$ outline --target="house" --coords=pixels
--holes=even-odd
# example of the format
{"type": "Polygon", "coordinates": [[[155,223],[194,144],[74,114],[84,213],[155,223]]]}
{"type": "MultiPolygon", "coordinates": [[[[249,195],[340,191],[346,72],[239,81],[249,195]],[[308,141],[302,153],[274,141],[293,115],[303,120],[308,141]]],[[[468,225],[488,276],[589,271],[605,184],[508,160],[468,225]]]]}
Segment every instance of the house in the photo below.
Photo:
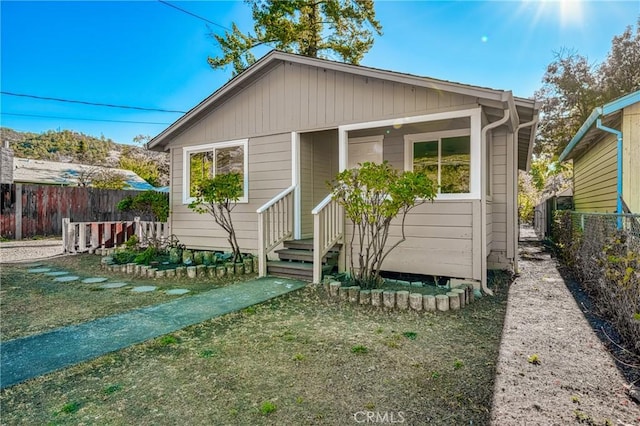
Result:
{"type": "MultiPolygon", "coordinates": [[[[343,242],[339,264],[345,267],[349,227],[336,203],[330,199],[327,183],[339,171],[366,161],[386,161],[401,170],[421,167],[441,184],[436,201],[414,208],[407,219],[407,240],[391,253],[383,265],[385,270],[474,280],[486,289],[487,268],[513,269],[517,267],[517,170],[528,169],[539,109],[533,100],[516,98],[509,92],[272,51],[211,95],[149,142],[149,148],[171,152],[171,229],[184,245],[199,249],[223,249],[227,246],[225,233],[215,226],[211,218],[193,213],[186,207],[204,170],[216,173],[233,170],[244,175],[244,194],[233,213],[241,250],[259,254],[261,274],[272,273],[288,263],[269,262],[283,241],[289,250],[279,251],[281,258],[302,258],[291,251],[313,247],[313,281],[320,281],[321,261],[336,242],[343,242]]],[[[391,237],[399,238],[399,226],[391,229],[391,237]]]]}
{"type": "Polygon", "coordinates": [[[559,161],[573,160],[573,186],[574,210],[579,212],[640,213],[640,135],[640,91],[636,91],[599,107],[595,108],[559,157],[559,161]]]}
{"type": "Polygon", "coordinates": [[[91,181],[91,176],[102,171],[111,174],[117,174],[122,176],[127,186],[123,189],[144,191],[149,190],[158,190],[143,179],[134,172],[129,170],[79,164],[13,157],[13,182],[18,183],[41,184],[49,185],[72,186],[79,186],[82,180],[91,181]]]}

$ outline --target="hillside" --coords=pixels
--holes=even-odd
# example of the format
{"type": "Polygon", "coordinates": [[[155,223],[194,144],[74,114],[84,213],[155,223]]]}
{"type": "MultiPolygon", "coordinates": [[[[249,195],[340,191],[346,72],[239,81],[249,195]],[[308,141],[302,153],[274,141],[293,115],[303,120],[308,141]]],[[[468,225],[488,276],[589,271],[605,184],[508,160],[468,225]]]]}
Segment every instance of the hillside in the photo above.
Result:
{"type": "Polygon", "coordinates": [[[67,130],[56,131],[50,130],[42,133],[20,132],[9,128],[1,127],[0,132],[1,143],[8,141],[15,157],[64,162],[80,164],[97,165],[132,170],[154,186],[165,186],[169,184],[169,161],[168,154],[149,151],[142,147],[119,144],[103,136],[98,138],[78,132],[67,130]]]}

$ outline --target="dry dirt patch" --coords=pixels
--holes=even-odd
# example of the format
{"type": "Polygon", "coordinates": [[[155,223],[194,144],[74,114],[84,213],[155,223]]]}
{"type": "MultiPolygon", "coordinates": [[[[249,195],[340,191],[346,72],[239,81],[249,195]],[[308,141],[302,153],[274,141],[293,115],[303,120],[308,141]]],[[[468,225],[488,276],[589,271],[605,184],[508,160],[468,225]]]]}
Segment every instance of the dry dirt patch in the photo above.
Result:
{"type": "Polygon", "coordinates": [[[539,243],[521,243],[521,276],[515,280],[510,289],[509,302],[497,374],[492,419],[495,426],[533,424],[555,425],[574,424],[605,425],[640,425],[640,408],[627,395],[625,382],[606,348],[594,333],[558,271],[556,263],[539,243]]]}

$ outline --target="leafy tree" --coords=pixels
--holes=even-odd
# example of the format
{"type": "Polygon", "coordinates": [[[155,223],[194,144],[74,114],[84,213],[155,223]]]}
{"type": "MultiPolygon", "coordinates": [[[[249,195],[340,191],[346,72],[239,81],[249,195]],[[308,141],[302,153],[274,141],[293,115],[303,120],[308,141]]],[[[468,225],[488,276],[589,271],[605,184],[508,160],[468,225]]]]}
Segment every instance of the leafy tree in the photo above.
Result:
{"type": "Polygon", "coordinates": [[[556,54],[555,60],[549,65],[543,78],[543,86],[534,96],[541,101],[541,117],[538,135],[534,152],[536,155],[545,154],[552,156],[561,152],[590,114],[594,108],[624,95],[640,89],[640,19],[638,19],[635,34],[631,25],[619,36],[613,37],[611,50],[603,64],[590,63],[587,58],[572,51],[563,50],[556,54]]]}
{"type": "Polygon", "coordinates": [[[543,79],[543,87],[534,95],[541,100],[541,117],[535,149],[535,154],[558,154],[572,137],[596,106],[600,104],[603,99],[599,85],[595,67],[584,57],[569,51],[562,51],[556,54],[556,59],[548,67],[543,79]]]}
{"type": "Polygon", "coordinates": [[[127,181],[125,177],[120,173],[110,169],[104,168],[100,168],[93,173],[90,178],[91,186],[95,188],[104,189],[124,189],[127,185],[127,181]]]}
{"type": "Polygon", "coordinates": [[[606,60],[602,65],[599,70],[604,98],[608,101],[640,89],[640,16],[636,24],[636,31],[634,36],[632,26],[628,26],[622,34],[613,38],[611,50],[606,60]]]}
{"type": "Polygon", "coordinates": [[[213,216],[214,220],[228,235],[228,239],[233,257],[233,262],[241,260],[241,254],[232,220],[232,212],[243,193],[243,177],[237,173],[216,174],[213,178],[206,178],[198,183],[195,200],[187,206],[194,211],[201,214],[208,213],[213,216]]]}
{"type": "Polygon", "coordinates": [[[436,185],[424,173],[408,172],[399,172],[386,162],[381,164],[366,162],[359,168],[350,169],[339,173],[333,183],[333,196],[344,208],[346,217],[354,224],[354,231],[351,236],[350,249],[350,272],[352,280],[363,288],[375,288],[383,282],[379,274],[383,263],[388,254],[405,240],[405,217],[412,208],[434,198],[436,194],[436,185]],[[391,223],[396,217],[400,217],[401,233],[400,239],[387,247],[391,223]],[[358,253],[354,257],[354,247],[358,247],[358,253]],[[355,264],[356,256],[359,263],[355,264]]]}
{"type": "Polygon", "coordinates": [[[381,24],[376,20],[373,0],[244,0],[251,6],[254,23],[254,32],[242,33],[234,22],[231,32],[225,32],[224,36],[211,34],[222,50],[222,56],[208,58],[209,65],[215,69],[232,64],[234,68],[234,75],[238,74],[257,60],[251,51],[256,47],[263,45],[269,45],[286,52],[292,52],[311,57],[327,57],[336,55],[344,62],[358,64],[373,45],[373,34],[382,34],[381,24]]]}
{"type": "Polygon", "coordinates": [[[128,196],[120,201],[117,205],[118,210],[126,212],[132,212],[139,217],[150,217],[152,224],[151,229],[143,237],[142,243],[151,246],[157,251],[160,249],[163,243],[155,234],[155,222],[166,222],[168,218],[170,209],[169,204],[169,198],[166,194],[155,191],[143,191],[134,197],[128,196]]]}
{"type": "Polygon", "coordinates": [[[149,158],[142,158],[130,156],[121,156],[119,162],[119,167],[127,170],[131,170],[151,185],[155,187],[160,186],[160,171],[157,163],[149,158]]]}

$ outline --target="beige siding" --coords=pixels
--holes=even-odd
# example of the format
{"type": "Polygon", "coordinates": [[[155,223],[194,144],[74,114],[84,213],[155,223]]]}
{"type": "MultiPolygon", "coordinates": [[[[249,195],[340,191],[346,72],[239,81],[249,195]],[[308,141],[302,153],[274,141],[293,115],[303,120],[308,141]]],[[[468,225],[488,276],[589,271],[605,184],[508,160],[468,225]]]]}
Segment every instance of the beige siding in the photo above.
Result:
{"type": "Polygon", "coordinates": [[[320,203],[329,193],[329,183],[335,176],[338,172],[338,136],[337,131],[327,131],[323,132],[314,133],[313,156],[313,165],[314,169],[313,184],[313,207],[320,203]]]}
{"type": "MultiPolygon", "coordinates": [[[[233,214],[234,226],[237,232],[238,241],[243,251],[254,252],[257,248],[257,209],[291,184],[291,137],[289,133],[259,138],[251,138],[248,145],[249,157],[249,203],[237,204],[233,214]]],[[[183,161],[181,148],[171,149],[172,155],[172,184],[171,188],[172,210],[172,231],[187,247],[206,249],[227,249],[226,234],[214,221],[212,217],[206,214],[200,215],[192,212],[182,201],[182,173],[183,161]]]]}
{"type": "Polygon", "coordinates": [[[507,134],[505,128],[495,130],[490,140],[492,144],[492,168],[491,175],[492,188],[491,219],[487,218],[487,223],[491,223],[491,250],[493,250],[506,253],[507,217],[507,164],[507,134]]]}
{"type": "Polygon", "coordinates": [[[640,213],[640,167],[637,166],[640,162],[640,102],[624,109],[622,130],[623,134],[623,197],[627,205],[632,212],[637,214],[640,213]]]}
{"type": "Polygon", "coordinates": [[[313,220],[311,212],[329,193],[329,188],[327,182],[334,178],[338,171],[338,138],[337,131],[325,131],[321,132],[300,134],[301,145],[300,154],[300,171],[301,221],[301,238],[313,237],[313,220]]]}
{"type": "Polygon", "coordinates": [[[609,134],[582,155],[574,160],[574,202],[576,211],[595,212],[616,212],[617,177],[616,136],[609,134]]]}
{"type": "Polygon", "coordinates": [[[388,161],[391,166],[399,170],[404,170],[404,136],[399,134],[390,136],[388,135],[384,137],[383,142],[383,160],[388,161]]]}
{"type": "MultiPolygon", "coordinates": [[[[407,238],[401,245],[394,249],[383,265],[384,270],[409,272],[419,274],[446,276],[465,278],[473,278],[473,210],[471,201],[437,201],[432,203],[428,202],[412,210],[406,219],[405,234],[407,238]]],[[[401,237],[401,228],[398,223],[391,227],[388,248],[401,237]]],[[[353,231],[352,226],[348,224],[346,241],[350,241],[350,236],[353,231]]]]}
{"type": "Polygon", "coordinates": [[[294,131],[304,132],[318,129],[335,128],[339,125],[429,113],[456,108],[477,107],[477,98],[358,76],[337,71],[320,69],[299,64],[281,63],[246,87],[174,139],[171,143],[172,147],[294,131]]]}
{"type": "Polygon", "coordinates": [[[312,216],[308,213],[314,208],[313,191],[313,134],[300,134],[300,203],[302,215],[301,218],[301,238],[308,238],[312,236],[313,232],[313,221],[312,216]]]}

